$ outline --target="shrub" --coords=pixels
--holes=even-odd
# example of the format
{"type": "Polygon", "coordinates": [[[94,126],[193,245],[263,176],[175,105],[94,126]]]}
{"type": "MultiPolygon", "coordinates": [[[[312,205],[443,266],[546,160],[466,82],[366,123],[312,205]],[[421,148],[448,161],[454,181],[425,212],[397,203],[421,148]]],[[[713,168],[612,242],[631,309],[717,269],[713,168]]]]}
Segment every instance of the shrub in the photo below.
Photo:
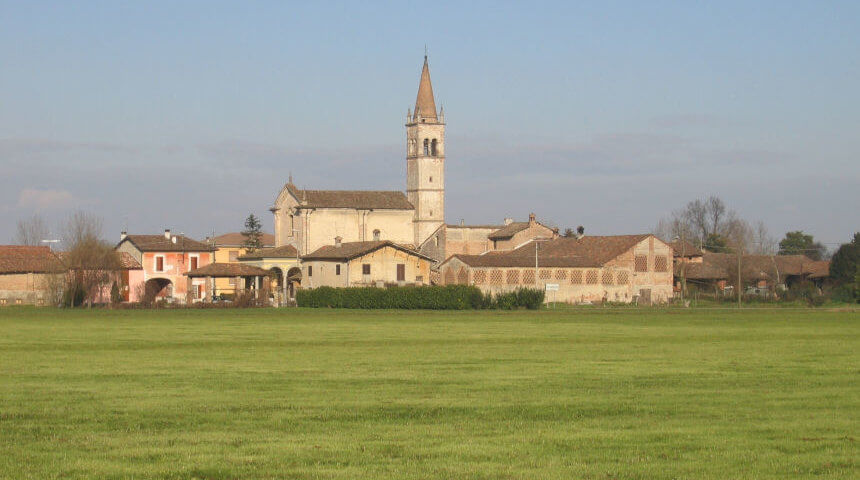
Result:
{"type": "Polygon", "coordinates": [[[409,286],[405,287],[393,286],[388,288],[360,287],[343,288],[323,287],[299,290],[296,295],[297,305],[303,307],[321,308],[323,307],[336,308],[383,309],[391,308],[406,309],[442,309],[457,310],[482,308],[486,301],[482,293],[477,287],[461,285],[448,285],[446,286],[409,286]]]}
{"type": "Polygon", "coordinates": [[[521,307],[538,310],[544,301],[544,291],[527,288],[495,295],[482,293],[480,289],[474,286],[458,285],[445,286],[392,286],[387,288],[361,287],[340,288],[326,287],[299,290],[295,296],[299,307],[324,308],[377,309],[425,309],[446,310],[485,309],[494,308],[511,310],[521,307]]]}
{"type": "Polygon", "coordinates": [[[537,310],[542,306],[545,298],[545,291],[543,290],[531,288],[521,288],[516,291],[517,301],[517,306],[521,306],[531,310],[537,310]]]}

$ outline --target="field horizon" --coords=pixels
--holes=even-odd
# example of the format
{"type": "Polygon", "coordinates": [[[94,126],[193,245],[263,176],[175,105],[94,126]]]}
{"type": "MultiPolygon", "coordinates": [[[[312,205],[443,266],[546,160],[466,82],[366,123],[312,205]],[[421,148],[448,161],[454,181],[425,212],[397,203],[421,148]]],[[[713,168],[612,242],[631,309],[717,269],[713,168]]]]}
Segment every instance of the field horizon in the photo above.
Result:
{"type": "Polygon", "coordinates": [[[366,311],[288,309],[84,310],[4,308],[0,318],[0,478],[167,478],[232,479],[267,478],[479,478],[857,478],[857,434],[860,406],[860,316],[856,311],[779,309],[515,311],[366,311]]]}

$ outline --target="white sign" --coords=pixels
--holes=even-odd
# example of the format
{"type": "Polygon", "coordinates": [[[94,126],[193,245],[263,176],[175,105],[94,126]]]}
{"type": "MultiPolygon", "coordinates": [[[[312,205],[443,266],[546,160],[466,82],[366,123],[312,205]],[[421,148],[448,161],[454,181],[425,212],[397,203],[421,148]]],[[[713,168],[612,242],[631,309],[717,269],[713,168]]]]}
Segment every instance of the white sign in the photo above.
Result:
{"type": "Polygon", "coordinates": [[[545,290],[548,291],[558,291],[559,289],[559,284],[555,284],[547,283],[545,286],[545,290]]]}

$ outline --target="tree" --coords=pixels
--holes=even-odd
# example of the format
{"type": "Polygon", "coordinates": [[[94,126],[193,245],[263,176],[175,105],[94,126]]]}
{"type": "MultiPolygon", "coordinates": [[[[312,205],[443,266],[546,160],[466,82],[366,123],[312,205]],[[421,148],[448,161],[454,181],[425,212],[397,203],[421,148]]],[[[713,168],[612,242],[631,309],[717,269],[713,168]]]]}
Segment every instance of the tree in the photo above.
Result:
{"type": "Polygon", "coordinates": [[[711,252],[718,253],[730,253],[733,251],[728,245],[726,238],[721,235],[717,234],[710,234],[706,239],[703,245],[703,248],[711,252]]]}
{"type": "Polygon", "coordinates": [[[839,284],[846,285],[854,283],[860,271],[858,267],[860,264],[860,232],[854,234],[852,242],[841,245],[831,259],[830,270],[830,275],[833,280],[839,284]]]}
{"type": "Polygon", "coordinates": [[[567,228],[564,230],[563,237],[570,238],[575,236],[575,233],[573,229],[571,228],[567,228]]]}
{"type": "Polygon", "coordinates": [[[112,245],[100,238],[102,221],[91,214],[78,211],[65,224],[63,238],[65,251],[61,257],[67,269],[64,303],[69,306],[79,306],[85,301],[89,307],[98,298],[103,296],[107,287],[121,267],[120,257],[112,245]]]}
{"type": "Polygon", "coordinates": [[[826,249],[821,243],[815,242],[812,235],[808,235],[801,231],[792,231],[786,233],[785,237],[779,243],[778,255],[805,255],[814,260],[821,260],[825,255],[826,249]]]}
{"type": "Polygon", "coordinates": [[[245,238],[244,246],[248,252],[253,252],[262,247],[262,243],[261,239],[262,235],[262,225],[261,223],[254,214],[250,214],[245,221],[245,230],[241,233],[245,238]]]}
{"type": "Polygon", "coordinates": [[[36,214],[26,219],[20,219],[17,223],[17,233],[12,243],[19,245],[27,245],[32,246],[41,245],[41,241],[47,239],[49,232],[47,227],[41,216],[36,214]]]}

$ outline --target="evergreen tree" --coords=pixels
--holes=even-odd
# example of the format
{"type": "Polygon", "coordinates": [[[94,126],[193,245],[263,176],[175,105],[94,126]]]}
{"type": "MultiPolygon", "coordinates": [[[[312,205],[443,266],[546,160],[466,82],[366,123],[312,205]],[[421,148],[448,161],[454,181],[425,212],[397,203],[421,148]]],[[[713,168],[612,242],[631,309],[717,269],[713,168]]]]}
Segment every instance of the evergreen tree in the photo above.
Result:
{"type": "Polygon", "coordinates": [[[262,225],[258,218],[254,214],[250,214],[245,221],[245,230],[241,233],[245,238],[244,246],[248,251],[250,253],[262,247],[262,243],[261,239],[262,235],[262,225]]]}
{"type": "Polygon", "coordinates": [[[815,242],[812,235],[808,235],[801,231],[786,232],[785,238],[779,242],[779,255],[805,255],[814,260],[821,260],[824,256],[825,252],[825,248],[821,243],[815,242]]]}
{"type": "Polygon", "coordinates": [[[860,269],[857,268],[860,263],[860,232],[854,234],[852,242],[841,245],[837,252],[833,255],[830,266],[830,275],[838,284],[850,284],[856,281],[860,269]]]}

